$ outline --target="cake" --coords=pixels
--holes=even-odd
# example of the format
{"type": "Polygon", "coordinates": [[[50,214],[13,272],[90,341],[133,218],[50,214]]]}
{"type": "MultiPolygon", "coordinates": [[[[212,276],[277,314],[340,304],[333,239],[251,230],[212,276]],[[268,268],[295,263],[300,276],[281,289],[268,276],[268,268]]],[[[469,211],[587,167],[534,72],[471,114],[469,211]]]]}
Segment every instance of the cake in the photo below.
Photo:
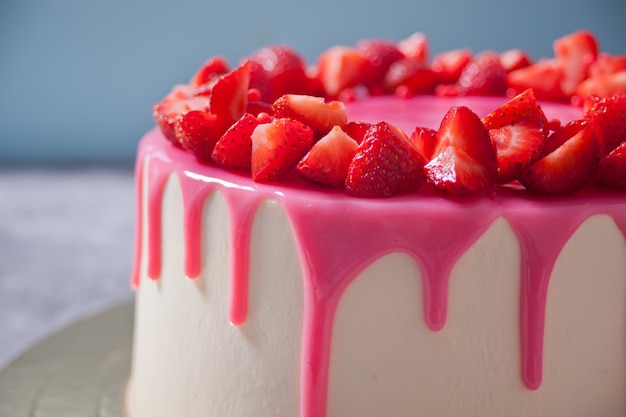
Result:
{"type": "Polygon", "coordinates": [[[140,141],[137,159],[138,225],[133,286],[137,291],[133,361],[126,399],[129,417],[194,416],[298,416],[302,417],[399,416],[626,416],[626,195],[624,191],[626,135],[625,58],[600,52],[593,34],[582,30],[555,40],[555,57],[534,62],[520,50],[474,54],[462,48],[429,59],[427,39],[420,32],[400,42],[365,40],[353,47],[329,47],[310,68],[287,46],[262,48],[233,69],[220,57],[207,61],[186,85],[178,86],[153,109],[157,123],[140,141]]]}

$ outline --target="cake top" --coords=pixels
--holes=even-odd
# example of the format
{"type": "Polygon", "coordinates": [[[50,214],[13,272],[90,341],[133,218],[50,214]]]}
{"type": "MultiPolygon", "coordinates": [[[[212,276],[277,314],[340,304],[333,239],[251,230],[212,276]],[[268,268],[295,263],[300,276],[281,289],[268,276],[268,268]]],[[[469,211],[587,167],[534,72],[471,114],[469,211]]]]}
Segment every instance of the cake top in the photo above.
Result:
{"type": "Polygon", "coordinates": [[[474,54],[467,49],[451,50],[430,58],[427,38],[418,32],[399,42],[374,39],[363,39],[353,47],[335,46],[324,51],[310,67],[295,50],[283,45],[268,46],[254,52],[233,69],[221,56],[207,60],[186,85],[178,85],[152,110],[161,132],[173,145],[193,154],[199,163],[217,165],[229,170],[248,172],[255,182],[289,182],[295,175],[311,180],[311,187],[343,188],[347,194],[358,197],[384,197],[432,190],[455,196],[490,194],[504,187],[523,188],[532,194],[550,196],[571,194],[589,186],[626,189],[626,57],[601,52],[594,35],[581,30],[554,40],[554,57],[535,61],[518,48],[500,53],[490,51],[474,54]],[[432,120],[432,108],[446,106],[438,120],[432,120]],[[399,113],[414,115],[408,122],[397,123],[399,113]]]}

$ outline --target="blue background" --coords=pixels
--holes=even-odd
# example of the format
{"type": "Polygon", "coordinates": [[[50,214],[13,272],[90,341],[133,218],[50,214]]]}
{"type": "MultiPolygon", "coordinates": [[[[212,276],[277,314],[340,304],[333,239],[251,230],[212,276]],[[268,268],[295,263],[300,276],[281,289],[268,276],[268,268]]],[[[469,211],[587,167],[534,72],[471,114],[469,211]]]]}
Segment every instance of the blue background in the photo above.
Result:
{"type": "Polygon", "coordinates": [[[585,27],[598,36],[602,50],[626,55],[626,0],[571,1],[567,0],[547,1],[528,0],[513,3],[491,0],[479,2],[461,1],[425,1],[387,0],[383,2],[331,0],[301,1],[272,0],[251,2],[155,1],[110,0],[106,1],[36,0],[0,0],[0,165],[20,163],[132,163],[138,138],[153,125],[149,109],[176,83],[186,82],[204,60],[213,55],[223,55],[233,64],[263,45],[273,43],[289,43],[311,61],[323,50],[334,44],[352,45],[361,38],[376,37],[399,40],[418,30],[427,34],[432,53],[466,46],[477,52],[488,49],[500,51],[513,47],[523,48],[535,58],[552,56],[552,39],[585,27]]]}

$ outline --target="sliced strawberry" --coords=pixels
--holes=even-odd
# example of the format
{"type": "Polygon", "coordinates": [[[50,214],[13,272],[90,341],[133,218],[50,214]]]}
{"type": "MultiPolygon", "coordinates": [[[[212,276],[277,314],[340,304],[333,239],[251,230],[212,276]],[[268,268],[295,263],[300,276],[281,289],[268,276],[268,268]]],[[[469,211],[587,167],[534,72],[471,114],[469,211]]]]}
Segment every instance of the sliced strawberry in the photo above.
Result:
{"type": "Polygon", "coordinates": [[[466,195],[475,194],[487,191],[495,183],[497,164],[494,150],[488,132],[476,114],[466,107],[452,107],[446,114],[437,133],[437,142],[433,153],[433,157],[424,168],[427,182],[436,188],[453,195],[466,195]]]}
{"type": "Polygon", "coordinates": [[[560,84],[561,91],[567,96],[572,96],[576,91],[579,84],[587,78],[590,65],[597,59],[598,53],[598,44],[593,34],[588,31],[582,30],[564,36],[555,40],[553,46],[556,58],[563,69],[563,78],[560,84]]]}
{"type": "Polygon", "coordinates": [[[189,84],[192,86],[197,87],[207,84],[211,82],[218,77],[227,73],[230,71],[230,67],[225,58],[218,56],[219,57],[214,57],[206,61],[198,70],[191,79],[189,84]]]}
{"type": "Polygon", "coordinates": [[[508,87],[512,89],[515,94],[518,94],[529,88],[532,88],[537,99],[541,99],[555,101],[565,101],[569,97],[561,90],[561,84],[564,77],[564,71],[560,62],[555,59],[544,59],[522,68],[509,72],[506,77],[506,83],[508,87]]]}
{"type": "Polygon", "coordinates": [[[221,137],[216,144],[211,155],[212,159],[216,164],[225,168],[247,171],[249,172],[251,168],[252,142],[251,136],[253,131],[259,124],[258,119],[249,113],[245,113],[242,117],[227,130],[221,137]]]}
{"type": "Polygon", "coordinates": [[[285,45],[272,45],[260,49],[252,54],[248,60],[258,63],[266,72],[271,84],[271,96],[267,101],[272,101],[284,94],[289,93],[303,93],[303,86],[307,84],[308,80],[306,73],[306,62],[303,57],[290,47],[285,45]]]}
{"type": "Polygon", "coordinates": [[[596,179],[599,184],[607,187],[619,189],[626,189],[626,141],[624,141],[607,155],[600,160],[598,170],[596,174],[596,179]]]}
{"type": "Polygon", "coordinates": [[[626,71],[626,55],[612,55],[605,53],[599,53],[598,58],[589,66],[589,77],[591,78],[614,74],[618,72],[626,71]]]}
{"type": "Polygon", "coordinates": [[[410,141],[408,137],[398,128],[385,122],[381,122],[372,126],[358,147],[357,152],[350,164],[345,185],[346,191],[351,195],[359,197],[385,197],[412,192],[418,189],[423,182],[423,170],[424,161],[414,145],[410,141]]]}
{"type": "Polygon", "coordinates": [[[372,123],[359,121],[349,121],[343,129],[346,133],[358,143],[361,143],[367,132],[372,126],[372,123]]]}
{"type": "Polygon", "coordinates": [[[398,48],[395,42],[381,39],[363,39],[356,43],[356,50],[360,52],[369,62],[368,70],[363,76],[362,82],[367,85],[376,84],[380,84],[385,76],[390,66],[395,62],[404,58],[403,54],[398,48]]]}
{"type": "Polygon", "coordinates": [[[317,63],[317,77],[322,83],[326,96],[336,98],[345,89],[353,87],[361,83],[369,68],[369,60],[360,52],[353,48],[342,46],[335,46],[328,49],[321,54],[317,63]]]}
{"type": "Polygon", "coordinates": [[[312,128],[319,139],[330,131],[334,125],[338,125],[344,127],[347,123],[347,118],[345,106],[341,101],[334,101],[326,102],[323,97],[317,97],[305,95],[286,94],[277,99],[272,106],[272,112],[275,117],[280,118],[291,118],[299,121],[312,128]]]}
{"type": "Polygon", "coordinates": [[[500,53],[500,60],[503,67],[507,72],[526,67],[532,63],[531,59],[526,52],[520,49],[510,49],[500,53]]]}
{"type": "Polygon", "coordinates": [[[427,161],[431,159],[437,142],[437,132],[436,130],[424,127],[416,127],[410,137],[410,141],[415,145],[420,153],[427,161]]]}
{"type": "Polygon", "coordinates": [[[532,89],[527,89],[522,92],[492,112],[481,119],[487,129],[496,129],[504,126],[523,122],[535,124],[540,128],[545,127],[547,120],[545,115],[536,99],[532,89]]]}
{"type": "Polygon", "coordinates": [[[520,181],[530,193],[546,196],[566,195],[571,194],[587,185],[595,173],[598,167],[598,159],[599,145],[592,128],[586,126],[554,151],[548,154],[528,168],[520,177],[520,181]]]}
{"type": "Polygon", "coordinates": [[[600,155],[604,156],[608,154],[622,142],[626,140],[626,93],[604,98],[598,98],[595,102],[592,108],[587,111],[584,116],[594,130],[600,144],[600,155]]]}
{"type": "Polygon", "coordinates": [[[397,47],[403,53],[404,57],[425,64],[428,62],[430,50],[427,36],[421,32],[416,32],[408,37],[398,42],[397,47]]]}
{"type": "Polygon", "coordinates": [[[176,137],[180,145],[187,151],[193,154],[201,161],[210,161],[214,146],[230,125],[230,121],[226,123],[216,115],[203,111],[193,110],[185,113],[177,119],[175,125],[176,137]]]}
{"type": "Polygon", "coordinates": [[[434,57],[431,67],[438,75],[444,84],[451,84],[456,82],[465,68],[472,61],[472,52],[468,49],[456,49],[440,53],[434,57]]]}
{"type": "Polygon", "coordinates": [[[218,117],[228,121],[231,123],[239,119],[246,111],[250,76],[250,64],[246,60],[242,65],[229,73],[220,77],[216,82],[212,89],[210,97],[210,111],[218,117]]]}
{"type": "Polygon", "coordinates": [[[286,173],[292,170],[310,149],[314,142],[314,134],[312,129],[298,121],[292,119],[283,118],[275,119],[270,123],[257,125],[251,136],[252,144],[251,171],[253,180],[257,182],[269,182],[277,180],[286,173]]]}
{"type": "Polygon", "coordinates": [[[297,165],[297,170],[306,178],[316,183],[327,186],[336,187],[343,187],[347,176],[349,166],[355,154],[358,146],[357,142],[344,132],[339,126],[334,126],[330,132],[313,145],[311,149],[297,165]]]}
{"type": "Polygon", "coordinates": [[[271,81],[268,74],[262,66],[258,62],[250,61],[250,75],[249,88],[258,90],[260,95],[257,101],[262,101],[270,103],[273,101],[273,94],[271,81]]]}
{"type": "Polygon", "coordinates": [[[622,71],[611,74],[589,78],[581,83],[578,87],[577,92],[577,96],[583,99],[586,107],[587,108],[592,106],[593,102],[588,100],[589,96],[608,97],[626,92],[626,71],[622,71]]]}
{"type": "Polygon", "coordinates": [[[459,95],[504,95],[506,88],[505,76],[507,72],[502,65],[498,54],[488,51],[476,55],[473,59],[463,70],[456,84],[456,88],[459,95]]]}
{"type": "Polygon", "coordinates": [[[437,74],[431,69],[420,62],[412,59],[405,58],[394,62],[389,68],[384,78],[383,83],[387,91],[395,91],[400,87],[405,87],[410,94],[421,94],[432,93],[440,80],[437,74]]]}
{"type": "Polygon", "coordinates": [[[496,151],[497,164],[498,168],[496,182],[504,184],[517,179],[526,169],[543,156],[546,142],[546,136],[543,130],[535,125],[537,124],[521,123],[507,125],[498,129],[489,130],[489,134],[496,151]]]}
{"type": "Polygon", "coordinates": [[[547,137],[545,146],[544,153],[548,154],[556,150],[568,140],[584,129],[589,123],[583,119],[571,121],[564,125],[558,127],[547,137]]]}
{"type": "Polygon", "coordinates": [[[178,144],[178,140],[176,136],[176,120],[189,111],[195,110],[208,111],[209,107],[209,98],[202,96],[187,98],[171,98],[174,96],[169,96],[161,102],[154,105],[152,111],[153,116],[157,124],[164,136],[174,144],[178,144]]]}

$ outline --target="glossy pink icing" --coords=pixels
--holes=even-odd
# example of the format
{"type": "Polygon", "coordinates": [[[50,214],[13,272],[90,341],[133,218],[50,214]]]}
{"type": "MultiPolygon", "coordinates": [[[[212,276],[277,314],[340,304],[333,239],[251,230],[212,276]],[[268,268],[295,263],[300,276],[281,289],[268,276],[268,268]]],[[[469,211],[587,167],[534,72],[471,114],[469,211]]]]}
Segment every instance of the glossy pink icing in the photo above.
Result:
{"type": "MultiPolygon", "coordinates": [[[[147,275],[153,279],[159,279],[161,260],[161,204],[164,185],[170,174],[177,174],[183,191],[185,239],[185,274],[193,280],[201,271],[201,214],[204,201],[211,192],[218,190],[225,196],[231,220],[231,286],[230,319],[236,326],[246,320],[250,230],[256,208],[265,199],[279,200],[291,223],[302,265],[305,310],[304,314],[301,371],[302,417],[325,416],[331,332],[335,309],[343,291],[355,276],[376,259],[390,252],[402,251],[413,257],[422,269],[424,294],[424,315],[427,326],[434,331],[440,330],[446,323],[449,275],[454,264],[497,218],[502,217],[508,221],[519,239],[521,254],[521,289],[520,334],[522,358],[521,378],[529,389],[539,389],[542,377],[544,322],[547,294],[551,272],[561,250],[580,224],[592,214],[609,214],[622,231],[626,234],[626,195],[588,189],[572,197],[548,199],[532,197],[520,190],[504,189],[489,197],[449,198],[425,189],[414,195],[378,200],[347,197],[342,191],[316,188],[293,179],[283,184],[272,185],[256,184],[246,176],[199,164],[193,156],[170,145],[155,128],[143,138],[139,148],[137,170],[138,193],[142,196],[143,162],[148,154],[151,158],[148,171],[147,244],[147,275]],[[330,241],[342,242],[336,245],[328,245],[330,241]]],[[[407,100],[381,97],[351,103],[347,108],[350,120],[376,121],[386,120],[410,133],[417,124],[435,129],[450,105],[467,105],[482,117],[503,103],[501,98],[470,98],[445,100],[423,97],[407,100]]],[[[565,122],[579,117],[581,110],[562,105],[548,104],[543,107],[549,119],[557,118],[565,122]]],[[[139,197],[136,263],[132,280],[134,286],[139,285],[139,268],[142,249],[142,199],[139,197]]]]}

